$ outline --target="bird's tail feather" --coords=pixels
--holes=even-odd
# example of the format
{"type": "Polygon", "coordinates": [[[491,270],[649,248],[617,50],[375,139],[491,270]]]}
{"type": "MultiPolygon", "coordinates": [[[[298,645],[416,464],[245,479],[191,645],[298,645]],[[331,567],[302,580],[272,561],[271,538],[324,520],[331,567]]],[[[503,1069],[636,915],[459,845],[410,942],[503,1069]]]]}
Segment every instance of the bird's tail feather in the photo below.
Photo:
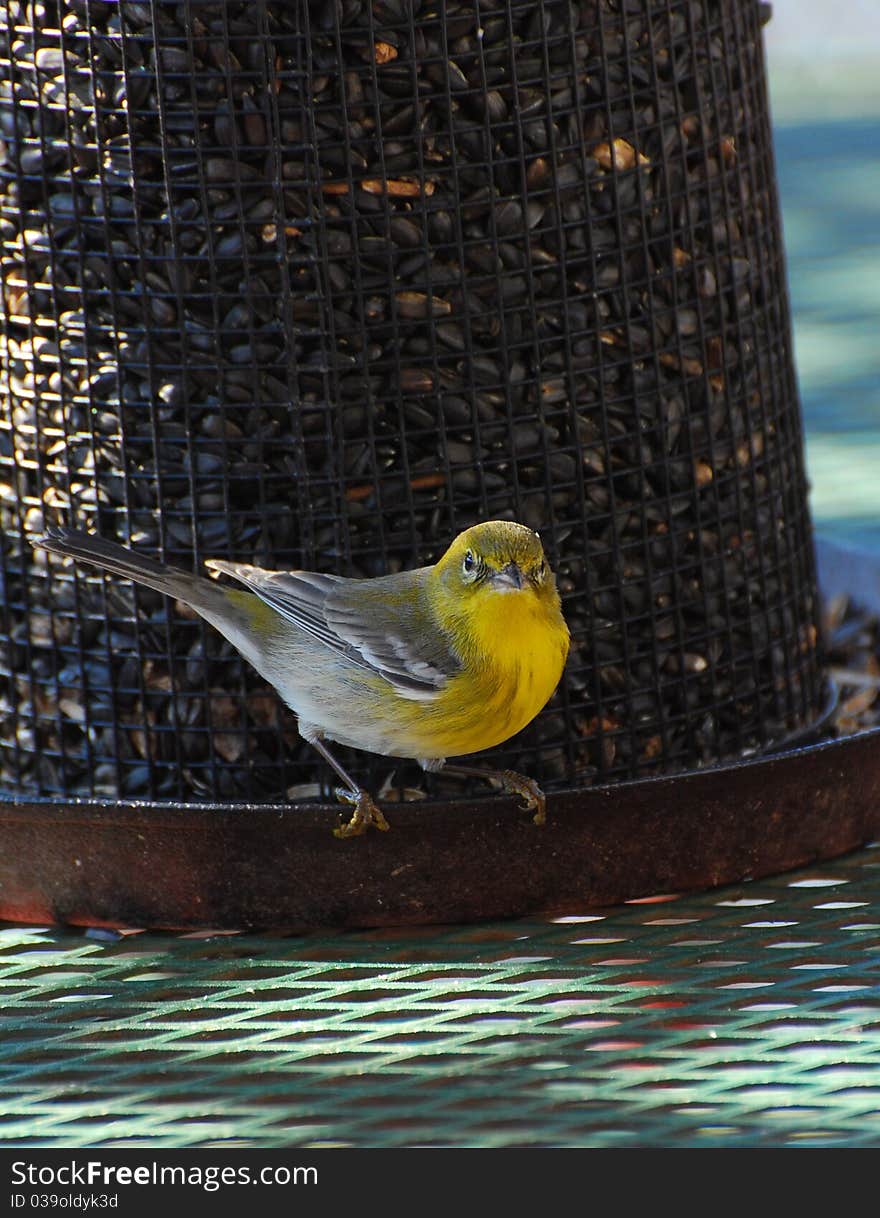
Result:
{"type": "Polygon", "coordinates": [[[138,554],[123,546],[95,535],[64,527],[54,527],[47,530],[44,536],[34,539],[34,544],[51,552],[71,557],[117,575],[129,578],[148,587],[182,601],[203,614],[219,611],[225,605],[226,597],[222,587],[207,579],[165,565],[146,555],[138,554]]]}

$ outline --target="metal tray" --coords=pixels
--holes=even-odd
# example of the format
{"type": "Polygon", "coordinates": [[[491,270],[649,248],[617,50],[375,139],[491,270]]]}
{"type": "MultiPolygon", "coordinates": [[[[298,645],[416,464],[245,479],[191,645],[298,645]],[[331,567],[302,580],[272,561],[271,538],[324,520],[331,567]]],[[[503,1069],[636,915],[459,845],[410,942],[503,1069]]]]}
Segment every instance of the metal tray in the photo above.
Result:
{"type": "Polygon", "coordinates": [[[688,891],[770,874],[856,849],[880,832],[880,728],[837,740],[793,748],[776,755],[674,776],[550,794],[546,827],[536,828],[514,798],[496,797],[450,803],[402,803],[394,806],[392,831],[340,842],[330,832],[342,814],[338,805],[223,805],[80,801],[28,803],[0,800],[0,918],[17,921],[160,928],[275,928],[367,926],[468,921],[546,911],[562,912],[661,893],[688,891]]]}

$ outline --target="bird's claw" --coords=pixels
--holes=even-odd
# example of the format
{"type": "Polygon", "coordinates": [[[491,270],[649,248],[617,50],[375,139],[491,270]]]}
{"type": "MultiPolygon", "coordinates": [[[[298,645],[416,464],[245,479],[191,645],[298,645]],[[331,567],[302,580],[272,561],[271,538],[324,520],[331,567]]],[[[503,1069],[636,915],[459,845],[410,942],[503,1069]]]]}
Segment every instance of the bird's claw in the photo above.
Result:
{"type": "Polygon", "coordinates": [[[533,821],[536,825],[544,825],[546,821],[546,798],[541,788],[535,780],[511,770],[498,771],[498,780],[505,793],[520,796],[524,802],[523,806],[527,810],[535,810],[533,821]]]}
{"type": "Polygon", "coordinates": [[[333,830],[334,835],[340,839],[363,835],[371,825],[380,831],[388,831],[389,825],[383,814],[368,792],[361,789],[351,790],[339,787],[335,793],[338,800],[354,808],[351,818],[347,823],[339,826],[333,830]]]}

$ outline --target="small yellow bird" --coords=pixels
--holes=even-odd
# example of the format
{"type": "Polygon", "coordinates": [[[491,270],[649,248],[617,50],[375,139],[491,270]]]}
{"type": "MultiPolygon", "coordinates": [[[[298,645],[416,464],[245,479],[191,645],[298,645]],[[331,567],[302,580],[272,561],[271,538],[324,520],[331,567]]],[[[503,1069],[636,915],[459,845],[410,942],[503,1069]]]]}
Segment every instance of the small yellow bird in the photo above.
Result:
{"type": "Polygon", "coordinates": [[[380,809],[328,751],[327,740],[383,755],[417,759],[423,768],[485,778],[522,797],[539,825],[545,821],[545,797],[535,781],[517,773],[446,764],[446,760],[497,746],[525,727],[547,703],[561,678],[570,643],[555,583],[537,534],[521,524],[491,520],[463,531],[435,565],[370,579],[353,579],[304,571],[273,571],[235,562],[208,560],[206,566],[240,581],[248,592],[169,567],[103,538],[67,528],[52,528],[33,544],[131,579],[182,601],[221,632],[277,691],[296,714],[301,735],[319,751],[344,784],[335,794],[354,809],[350,821],[333,831],[341,838],[362,834],[370,826],[389,828],[380,809]]]}

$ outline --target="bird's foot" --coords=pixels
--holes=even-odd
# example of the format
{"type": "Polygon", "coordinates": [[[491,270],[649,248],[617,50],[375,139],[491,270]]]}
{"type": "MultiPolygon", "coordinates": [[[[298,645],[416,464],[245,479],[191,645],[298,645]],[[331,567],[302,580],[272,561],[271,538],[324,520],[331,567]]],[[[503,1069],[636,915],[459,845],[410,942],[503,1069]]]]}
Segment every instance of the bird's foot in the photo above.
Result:
{"type": "Polygon", "coordinates": [[[525,809],[535,811],[533,820],[536,825],[544,825],[546,821],[546,798],[541,788],[536,781],[515,771],[486,769],[453,763],[446,763],[443,767],[444,772],[465,777],[478,778],[491,783],[508,794],[517,795],[523,799],[525,809]]]}
{"type": "Polygon", "coordinates": [[[341,839],[363,835],[371,825],[382,832],[390,829],[387,820],[368,792],[358,788],[351,790],[340,787],[335,792],[338,800],[354,808],[351,818],[347,823],[339,826],[333,830],[334,835],[341,839]]]}
{"type": "Polygon", "coordinates": [[[546,798],[541,788],[535,780],[511,770],[495,771],[493,775],[505,793],[516,795],[522,797],[524,809],[536,812],[533,818],[534,825],[544,825],[546,821],[546,798]]]}

